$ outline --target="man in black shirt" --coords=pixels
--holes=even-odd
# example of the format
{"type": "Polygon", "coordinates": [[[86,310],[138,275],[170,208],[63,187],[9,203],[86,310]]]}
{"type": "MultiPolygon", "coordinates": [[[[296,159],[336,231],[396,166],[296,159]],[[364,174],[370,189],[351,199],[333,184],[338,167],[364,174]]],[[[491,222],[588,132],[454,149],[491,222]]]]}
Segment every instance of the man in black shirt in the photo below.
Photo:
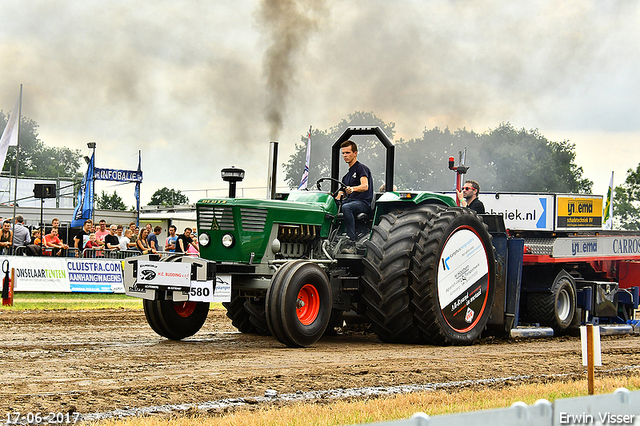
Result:
{"type": "Polygon", "coordinates": [[[478,182],[471,180],[467,180],[462,188],[461,187],[462,191],[457,191],[458,197],[460,201],[460,206],[467,207],[475,211],[479,214],[485,214],[485,209],[484,205],[478,198],[478,196],[480,189],[478,182]]]}
{"type": "Polygon", "coordinates": [[[369,213],[373,196],[373,185],[370,169],[365,165],[361,163],[357,160],[357,147],[354,142],[347,140],[341,144],[341,150],[344,161],[349,165],[349,169],[341,181],[346,187],[345,192],[341,191],[336,196],[337,199],[344,199],[342,207],[345,223],[345,229],[349,239],[349,244],[341,252],[349,255],[357,253],[355,245],[356,238],[355,229],[355,225],[356,217],[361,213],[369,213]]]}
{"type": "Polygon", "coordinates": [[[86,220],[83,225],[83,227],[74,238],[74,246],[77,250],[76,255],[77,257],[79,252],[80,254],[84,248],[84,246],[89,239],[89,235],[92,233],[90,229],[92,222],[91,220],[86,220]]]}
{"type": "Polygon", "coordinates": [[[192,229],[190,227],[186,227],[182,235],[180,235],[176,241],[176,245],[175,252],[178,253],[186,253],[189,247],[193,240],[191,236],[192,229]]]}
{"type": "Polygon", "coordinates": [[[117,229],[117,225],[113,223],[110,227],[110,232],[109,234],[105,236],[104,240],[106,248],[110,250],[119,250],[120,248],[119,240],[116,234],[117,229]]]}

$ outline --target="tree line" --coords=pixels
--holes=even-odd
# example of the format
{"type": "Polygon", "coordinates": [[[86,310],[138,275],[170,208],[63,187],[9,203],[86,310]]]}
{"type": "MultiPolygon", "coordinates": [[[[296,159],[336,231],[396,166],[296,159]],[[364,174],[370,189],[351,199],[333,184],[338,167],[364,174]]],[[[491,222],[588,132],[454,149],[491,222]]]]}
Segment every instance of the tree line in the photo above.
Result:
{"type": "MultiPolygon", "coordinates": [[[[447,128],[424,129],[420,137],[405,140],[401,138],[395,140],[395,123],[383,121],[372,112],[355,112],[328,129],[313,129],[309,179],[310,185],[321,177],[330,175],[331,146],[347,126],[360,125],[380,126],[396,146],[395,185],[402,190],[418,190],[447,191],[453,189],[454,173],[448,170],[448,158],[452,156],[458,161],[460,151],[466,150],[466,163],[470,168],[466,176],[480,182],[482,191],[591,193],[593,182],[583,176],[583,169],[575,163],[575,145],[567,141],[550,141],[537,130],[517,129],[509,123],[502,123],[495,128],[479,133],[464,128],[453,131],[447,128]]],[[[39,139],[38,124],[32,119],[21,117],[19,176],[48,178],[71,177],[79,181],[84,173],[81,151],[76,149],[48,147],[39,139]]],[[[615,223],[624,229],[639,229],[640,205],[640,163],[635,170],[629,169],[625,183],[616,187],[613,208],[615,223]]],[[[358,137],[359,159],[372,169],[375,190],[384,182],[385,148],[374,138],[358,137]]],[[[283,165],[285,178],[290,188],[297,188],[305,165],[307,135],[295,147],[294,152],[283,165]]],[[[149,205],[171,205],[188,204],[188,198],[178,190],[163,187],[152,195],[149,205]]],[[[99,209],[127,210],[118,192],[109,193],[104,191],[95,198],[99,209]]],[[[10,146],[2,170],[14,174],[16,149],[10,146]]],[[[8,116],[0,110],[0,127],[4,130],[8,116]]]]}

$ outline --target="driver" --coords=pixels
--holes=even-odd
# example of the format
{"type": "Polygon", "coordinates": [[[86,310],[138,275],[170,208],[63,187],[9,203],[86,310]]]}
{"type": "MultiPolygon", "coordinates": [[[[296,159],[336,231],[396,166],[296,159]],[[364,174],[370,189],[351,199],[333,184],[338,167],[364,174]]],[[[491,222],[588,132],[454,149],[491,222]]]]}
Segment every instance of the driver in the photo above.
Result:
{"type": "Polygon", "coordinates": [[[344,160],[349,166],[349,170],[342,179],[345,188],[336,195],[336,199],[340,200],[344,198],[342,209],[345,220],[345,229],[349,240],[346,246],[342,251],[343,254],[356,254],[357,250],[355,246],[356,239],[355,228],[355,223],[357,215],[361,213],[369,213],[371,204],[373,197],[373,191],[371,173],[369,168],[357,160],[358,153],[356,144],[352,140],[347,140],[341,144],[341,152],[344,160]]]}

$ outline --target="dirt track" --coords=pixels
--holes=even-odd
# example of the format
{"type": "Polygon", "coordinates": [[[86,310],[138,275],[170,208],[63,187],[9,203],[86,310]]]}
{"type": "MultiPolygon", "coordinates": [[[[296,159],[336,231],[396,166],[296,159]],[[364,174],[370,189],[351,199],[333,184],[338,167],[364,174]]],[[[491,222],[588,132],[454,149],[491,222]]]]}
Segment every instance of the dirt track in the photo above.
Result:
{"type": "MultiPolygon", "coordinates": [[[[76,411],[84,414],[108,411],[121,408],[210,401],[225,398],[262,396],[268,388],[280,393],[371,386],[390,386],[404,384],[424,384],[533,374],[532,380],[553,380],[539,375],[571,373],[583,375],[579,339],[572,337],[538,340],[485,340],[480,344],[469,347],[444,347],[381,344],[373,334],[355,333],[324,338],[310,349],[287,349],[273,338],[236,333],[222,311],[211,311],[205,327],[190,340],[175,342],[160,338],[147,325],[143,312],[138,310],[100,310],[92,311],[0,312],[0,416],[10,412],[61,412],[76,411]]],[[[640,336],[603,337],[603,371],[639,364],[640,336]]]]}

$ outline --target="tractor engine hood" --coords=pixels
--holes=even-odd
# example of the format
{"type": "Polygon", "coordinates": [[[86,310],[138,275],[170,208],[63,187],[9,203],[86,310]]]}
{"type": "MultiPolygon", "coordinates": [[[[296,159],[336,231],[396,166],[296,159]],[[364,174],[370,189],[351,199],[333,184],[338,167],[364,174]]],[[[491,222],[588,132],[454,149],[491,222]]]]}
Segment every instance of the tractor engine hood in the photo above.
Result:
{"type": "Polygon", "coordinates": [[[337,213],[337,204],[331,195],[324,192],[294,191],[284,200],[234,199],[202,199],[196,204],[199,234],[206,233],[209,238],[209,245],[200,245],[200,257],[219,262],[259,263],[267,248],[274,225],[300,226],[305,228],[313,227],[313,234],[326,239],[331,222],[337,213]],[[226,245],[221,244],[224,238],[226,245]]]}

